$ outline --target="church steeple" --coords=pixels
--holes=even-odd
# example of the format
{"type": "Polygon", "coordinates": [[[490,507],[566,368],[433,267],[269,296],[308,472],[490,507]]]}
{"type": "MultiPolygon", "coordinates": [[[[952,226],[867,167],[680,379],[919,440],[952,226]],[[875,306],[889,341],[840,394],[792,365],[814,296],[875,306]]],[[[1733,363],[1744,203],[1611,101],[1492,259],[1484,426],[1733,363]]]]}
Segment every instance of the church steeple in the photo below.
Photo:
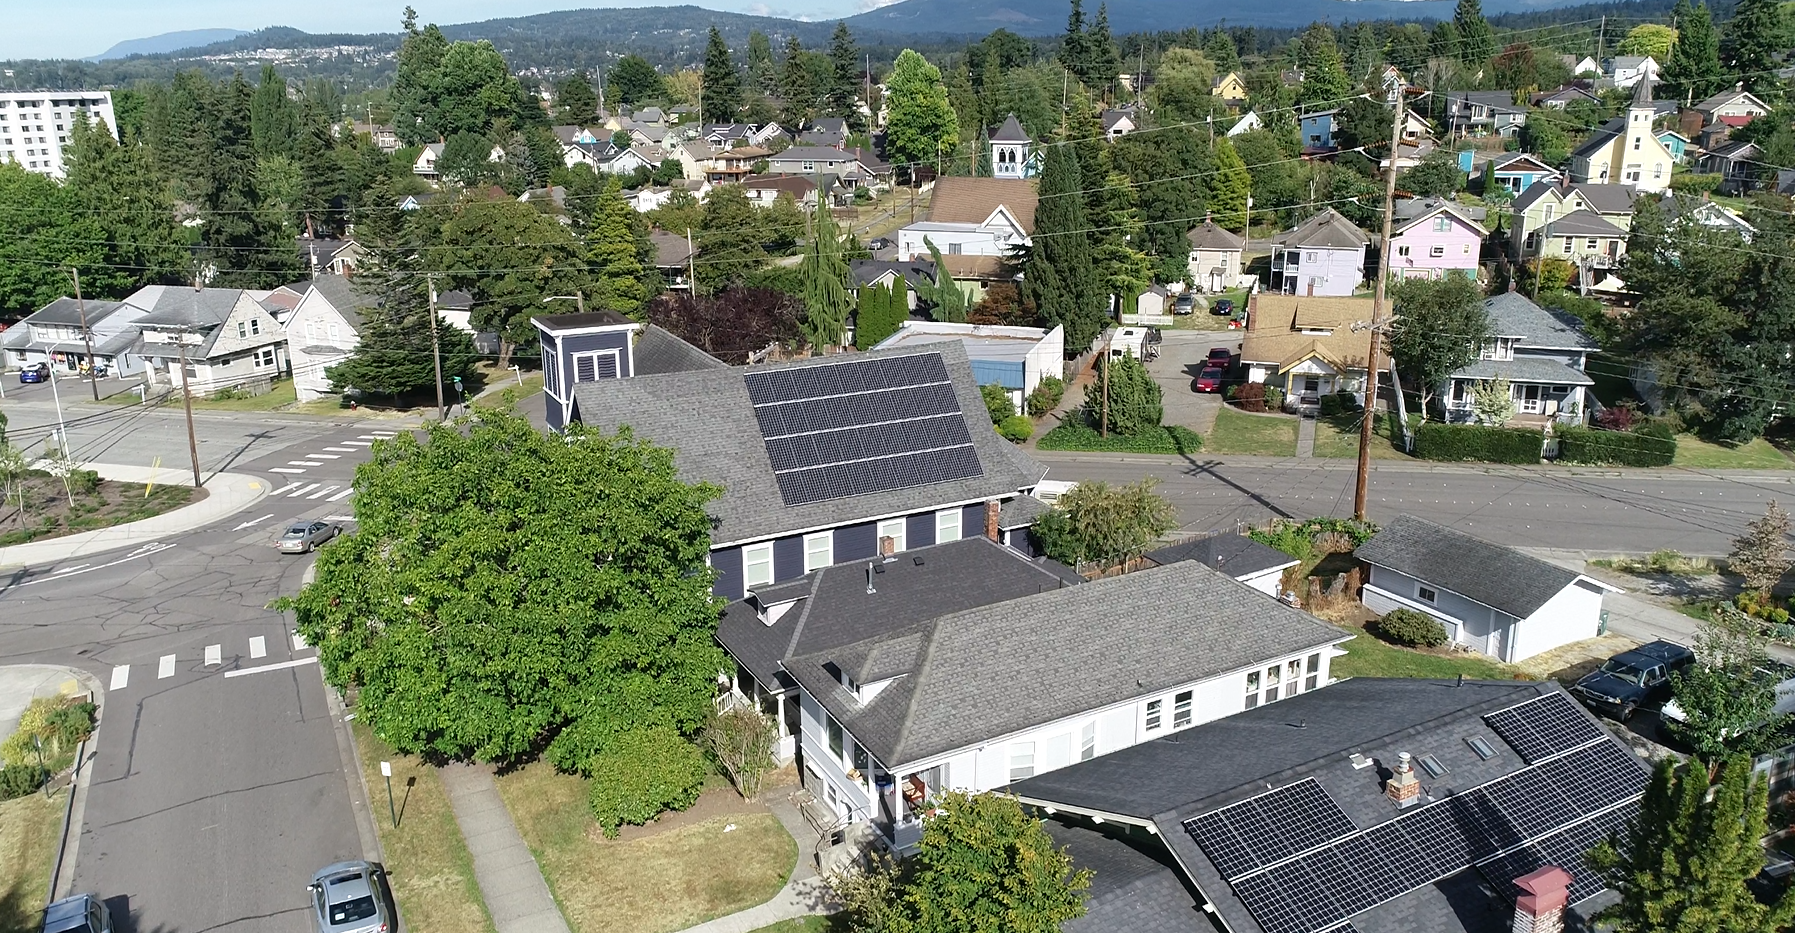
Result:
{"type": "Polygon", "coordinates": [[[1022,179],[1031,175],[1030,162],[1032,142],[1012,112],[989,140],[991,155],[990,160],[993,177],[1005,179],[1022,179]]]}

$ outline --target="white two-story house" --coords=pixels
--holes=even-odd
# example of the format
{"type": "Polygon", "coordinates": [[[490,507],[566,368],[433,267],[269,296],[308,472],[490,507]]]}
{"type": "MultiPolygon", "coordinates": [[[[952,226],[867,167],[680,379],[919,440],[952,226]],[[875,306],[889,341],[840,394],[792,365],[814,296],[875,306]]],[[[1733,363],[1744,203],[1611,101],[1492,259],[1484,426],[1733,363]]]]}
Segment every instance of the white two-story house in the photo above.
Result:
{"type": "Polygon", "coordinates": [[[1327,208],[1280,236],[1272,254],[1271,288],[1285,294],[1313,296],[1351,296],[1365,279],[1366,254],[1370,240],[1369,235],[1331,208],[1327,208]]]}
{"type": "MultiPolygon", "coordinates": [[[[944,790],[986,791],[1328,685],[1331,659],[1347,634],[1196,561],[1181,562],[1064,588],[1045,585],[1030,595],[885,626],[874,611],[864,614],[861,637],[779,662],[799,688],[801,733],[798,742],[805,786],[845,826],[869,826],[900,852],[916,844],[932,798],[944,790]]],[[[873,600],[879,596],[881,559],[861,564],[873,600]]],[[[932,561],[925,554],[899,556],[898,562],[932,561]]]]}
{"type": "Polygon", "coordinates": [[[898,234],[898,260],[928,259],[931,255],[925,241],[933,243],[945,255],[1007,256],[1015,248],[1030,246],[1037,196],[1033,181],[1018,179],[947,177],[936,181],[928,219],[903,227],[898,234]]]}
{"type": "Polygon", "coordinates": [[[314,278],[287,321],[288,347],[297,399],[303,403],[333,395],[328,369],[346,360],[358,345],[363,310],[375,307],[377,300],[358,291],[346,276],[321,275],[314,278]]]}
{"type": "Polygon", "coordinates": [[[240,289],[145,286],[125,301],[148,312],[136,322],[142,333],[142,342],[135,352],[147,363],[146,381],[153,385],[190,386],[193,393],[205,395],[229,388],[262,389],[287,371],[286,333],[271,311],[250,291],[240,289]]]}
{"type": "Polygon", "coordinates": [[[1480,359],[1452,373],[1440,391],[1450,421],[1472,421],[1474,391],[1479,384],[1499,379],[1509,382],[1517,420],[1536,423],[1546,420],[1582,424],[1588,417],[1587,391],[1594,381],[1585,372],[1588,356],[1599,348],[1574,318],[1564,312],[1544,309],[1518,292],[1510,291],[1484,301],[1492,338],[1481,348],[1480,359]]]}

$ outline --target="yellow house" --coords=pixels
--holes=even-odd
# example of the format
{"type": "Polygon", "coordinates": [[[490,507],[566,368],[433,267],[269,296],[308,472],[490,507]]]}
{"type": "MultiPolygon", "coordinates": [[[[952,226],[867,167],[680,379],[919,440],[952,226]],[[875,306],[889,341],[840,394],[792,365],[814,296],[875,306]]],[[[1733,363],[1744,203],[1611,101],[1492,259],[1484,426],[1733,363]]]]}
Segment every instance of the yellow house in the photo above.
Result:
{"type": "Polygon", "coordinates": [[[1249,93],[1245,83],[1237,72],[1229,72],[1212,80],[1212,94],[1230,103],[1243,102],[1248,99],[1249,93]]]}
{"type": "Polygon", "coordinates": [[[1652,80],[1644,77],[1635,86],[1635,94],[1625,116],[1610,120],[1570,154],[1570,171],[1572,180],[1578,182],[1619,184],[1631,187],[1642,193],[1661,193],[1669,189],[1674,158],[1654,129],[1656,114],[1651,95],[1652,80]]]}

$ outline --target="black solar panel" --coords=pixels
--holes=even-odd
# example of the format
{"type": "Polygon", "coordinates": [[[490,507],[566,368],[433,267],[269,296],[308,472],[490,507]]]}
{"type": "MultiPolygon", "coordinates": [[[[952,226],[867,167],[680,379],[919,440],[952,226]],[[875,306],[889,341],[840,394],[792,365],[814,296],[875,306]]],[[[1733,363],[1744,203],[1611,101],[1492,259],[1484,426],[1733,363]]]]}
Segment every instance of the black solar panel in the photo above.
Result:
{"type": "Polygon", "coordinates": [[[930,450],[873,460],[830,464],[805,470],[776,474],[784,503],[791,505],[848,497],[979,476],[983,472],[975,450],[970,445],[940,450],[930,450]]]}
{"type": "Polygon", "coordinates": [[[1554,693],[1508,709],[1488,714],[1484,718],[1490,727],[1530,763],[1536,763],[1551,755],[1564,752],[1602,738],[1602,730],[1563,693],[1554,693]]]}
{"type": "Polygon", "coordinates": [[[1604,886],[1600,877],[1589,868],[1585,856],[1590,850],[1603,841],[1622,832],[1626,823],[1637,811],[1637,804],[1631,803],[1596,817],[1578,822],[1542,838],[1530,845],[1507,853],[1479,865],[1478,869],[1499,895],[1512,900],[1519,894],[1513,880],[1547,865],[1561,867],[1571,874],[1570,901],[1575,903],[1599,893],[1604,886]]]}
{"type": "Polygon", "coordinates": [[[1355,831],[1354,825],[1314,779],[1307,779],[1187,821],[1186,827],[1224,876],[1230,878],[1310,849],[1355,831]]]}
{"type": "Polygon", "coordinates": [[[1286,894],[1279,878],[1267,873],[1242,878],[1232,882],[1236,895],[1266,933],[1309,933],[1313,928],[1308,926],[1299,906],[1286,894]]]}

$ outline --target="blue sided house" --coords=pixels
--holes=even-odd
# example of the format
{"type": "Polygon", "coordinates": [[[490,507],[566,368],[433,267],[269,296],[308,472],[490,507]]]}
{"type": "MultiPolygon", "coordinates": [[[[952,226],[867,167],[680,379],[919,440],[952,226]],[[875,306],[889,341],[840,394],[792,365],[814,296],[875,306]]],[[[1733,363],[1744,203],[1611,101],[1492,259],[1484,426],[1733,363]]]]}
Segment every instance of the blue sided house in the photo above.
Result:
{"type": "Polygon", "coordinates": [[[558,431],[575,421],[610,433],[629,426],[635,436],[672,449],[682,477],[714,484],[724,491],[713,503],[711,565],[717,572],[715,591],[727,599],[741,599],[753,588],[798,578],[824,567],[980,535],[1033,556],[1027,530],[1049,506],[1029,495],[1047,470],[993,432],[965,347],[957,341],[748,367],[727,367],[668,333],[621,319],[608,324],[591,314],[536,317],[543,336],[547,426],[558,431]]]}
{"type": "Polygon", "coordinates": [[[1303,150],[1331,150],[1336,147],[1333,135],[1335,123],[1336,109],[1302,115],[1299,120],[1299,134],[1303,150]]]}

